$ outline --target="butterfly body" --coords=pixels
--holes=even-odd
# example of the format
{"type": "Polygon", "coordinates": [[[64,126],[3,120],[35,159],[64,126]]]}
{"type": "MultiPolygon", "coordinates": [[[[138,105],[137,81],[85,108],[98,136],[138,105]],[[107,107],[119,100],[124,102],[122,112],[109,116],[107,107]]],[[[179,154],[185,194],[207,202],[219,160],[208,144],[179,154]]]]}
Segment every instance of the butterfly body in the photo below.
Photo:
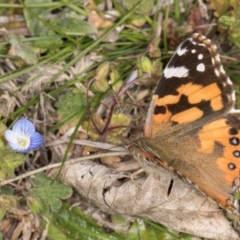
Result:
{"type": "Polygon", "coordinates": [[[238,202],[232,194],[239,191],[240,167],[240,113],[233,109],[235,98],[232,82],[226,74],[223,68],[215,46],[210,40],[198,34],[194,34],[180,45],[167,66],[159,82],[149,108],[146,120],[143,137],[134,139],[131,143],[130,150],[138,160],[146,172],[156,174],[159,166],[163,167],[170,171],[172,171],[194,183],[200,190],[215,201],[224,208],[236,214],[239,214],[239,209],[238,202]]]}

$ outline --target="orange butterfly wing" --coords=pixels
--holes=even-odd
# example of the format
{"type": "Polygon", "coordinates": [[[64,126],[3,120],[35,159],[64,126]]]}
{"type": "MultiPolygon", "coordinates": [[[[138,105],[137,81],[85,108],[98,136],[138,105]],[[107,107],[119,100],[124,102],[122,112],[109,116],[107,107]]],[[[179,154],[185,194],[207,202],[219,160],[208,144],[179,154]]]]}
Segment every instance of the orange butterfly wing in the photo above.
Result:
{"type": "Polygon", "coordinates": [[[133,152],[147,172],[156,172],[155,166],[162,166],[169,170],[173,171],[186,178],[199,187],[199,189],[218,203],[223,207],[235,213],[239,213],[239,206],[232,193],[239,190],[239,182],[240,162],[237,161],[240,156],[239,140],[240,122],[240,113],[235,112],[229,113],[234,105],[235,97],[231,80],[226,75],[217,52],[216,46],[212,44],[210,40],[198,34],[193,34],[190,38],[186,39],[179,47],[167,66],[159,82],[152,100],[147,116],[144,132],[144,137],[136,139],[132,142],[135,147],[133,152]]]}

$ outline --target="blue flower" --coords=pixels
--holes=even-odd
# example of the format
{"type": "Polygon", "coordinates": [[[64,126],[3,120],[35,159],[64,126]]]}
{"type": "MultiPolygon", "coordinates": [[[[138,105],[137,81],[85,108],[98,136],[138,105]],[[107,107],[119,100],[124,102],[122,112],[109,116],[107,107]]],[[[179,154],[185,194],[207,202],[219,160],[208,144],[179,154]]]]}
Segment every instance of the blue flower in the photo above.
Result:
{"type": "Polygon", "coordinates": [[[16,122],[13,126],[12,130],[6,130],[4,133],[5,137],[8,142],[9,147],[14,151],[18,152],[27,153],[40,147],[43,143],[43,138],[41,134],[35,131],[35,126],[28,120],[24,118],[22,118],[16,122]]]}

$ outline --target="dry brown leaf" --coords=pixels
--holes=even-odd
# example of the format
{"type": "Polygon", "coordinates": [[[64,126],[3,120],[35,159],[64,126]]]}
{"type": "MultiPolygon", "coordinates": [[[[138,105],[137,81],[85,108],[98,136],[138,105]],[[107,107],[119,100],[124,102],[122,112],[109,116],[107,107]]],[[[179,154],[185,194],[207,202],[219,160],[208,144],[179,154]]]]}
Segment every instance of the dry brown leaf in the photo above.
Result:
{"type": "Polygon", "coordinates": [[[11,96],[10,96],[9,92],[5,91],[2,95],[1,93],[0,100],[0,116],[1,116],[5,117],[10,115],[13,112],[16,105],[16,98],[11,96]]]}
{"type": "Polygon", "coordinates": [[[102,157],[100,160],[100,161],[102,164],[110,166],[114,164],[115,163],[121,162],[121,161],[120,157],[112,156],[108,156],[106,157],[102,157]]]}
{"type": "Polygon", "coordinates": [[[102,165],[89,161],[86,161],[65,167],[61,175],[61,181],[74,187],[80,194],[93,202],[102,210],[107,212],[133,216],[151,220],[169,227],[180,232],[184,232],[198,236],[207,238],[220,239],[239,239],[238,235],[233,229],[230,223],[225,217],[222,212],[218,207],[217,204],[194,188],[178,179],[174,179],[172,187],[169,196],[168,192],[172,177],[165,169],[160,169],[161,173],[161,179],[157,179],[151,176],[138,178],[134,182],[126,177],[128,176],[123,173],[117,173],[110,169],[102,165]],[[127,178],[124,183],[122,178],[127,178]]]}
{"type": "Polygon", "coordinates": [[[94,10],[88,13],[88,22],[92,25],[96,27],[98,29],[104,28],[105,27],[109,27],[113,25],[113,22],[112,22],[104,17],[102,14],[102,16],[99,14],[94,10]]]}
{"type": "Polygon", "coordinates": [[[18,208],[14,208],[11,213],[8,217],[0,221],[0,229],[3,234],[5,240],[6,239],[17,240],[19,239],[24,240],[39,239],[39,238],[41,234],[40,219],[35,215],[28,211],[18,208]]]}
{"type": "MultiPolygon", "coordinates": [[[[111,27],[114,23],[114,18],[112,19],[111,20],[106,18],[105,16],[98,13],[94,10],[90,11],[89,10],[88,17],[88,23],[89,23],[94,26],[98,29],[102,29],[107,27],[111,27]]],[[[104,41],[109,42],[116,42],[118,38],[118,33],[123,29],[121,28],[117,28],[109,34],[104,40],[104,41]]],[[[97,34],[99,38],[102,34],[103,36],[104,31],[99,30],[98,34],[97,34]]]]}
{"type": "Polygon", "coordinates": [[[196,7],[198,8],[193,8],[189,17],[189,21],[192,28],[193,30],[194,28],[195,32],[205,35],[206,34],[208,29],[209,29],[209,26],[207,25],[207,21],[202,14],[200,7],[196,7]]]}

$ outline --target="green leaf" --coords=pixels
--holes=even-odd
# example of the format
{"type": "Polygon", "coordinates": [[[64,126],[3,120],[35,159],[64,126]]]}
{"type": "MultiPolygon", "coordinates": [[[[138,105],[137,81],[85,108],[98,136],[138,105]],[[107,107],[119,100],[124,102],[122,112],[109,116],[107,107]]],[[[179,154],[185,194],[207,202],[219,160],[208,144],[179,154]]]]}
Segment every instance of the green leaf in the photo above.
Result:
{"type": "Polygon", "coordinates": [[[0,195],[12,195],[14,191],[12,187],[6,185],[6,186],[1,187],[0,190],[0,195]]]}
{"type": "Polygon", "coordinates": [[[220,15],[219,22],[220,28],[223,28],[228,29],[229,39],[232,42],[239,48],[240,48],[240,10],[239,12],[240,6],[240,2],[236,0],[232,0],[234,1],[222,1],[220,5],[220,1],[214,1],[210,4],[213,5],[216,10],[215,14],[220,15]],[[224,15],[221,14],[225,13],[224,14],[224,15]]]}
{"type": "Polygon", "coordinates": [[[83,214],[78,215],[77,212],[62,209],[57,213],[56,218],[56,220],[59,227],[67,232],[69,236],[75,239],[88,240],[88,239],[95,240],[121,240],[126,238],[116,233],[111,233],[107,232],[101,227],[97,226],[97,225],[92,223],[92,221],[93,220],[89,221],[88,220],[89,215],[86,219],[83,214]]]}
{"type": "Polygon", "coordinates": [[[138,226],[137,221],[134,221],[131,226],[131,227],[128,232],[127,238],[125,239],[130,240],[135,240],[139,239],[138,232],[138,226]]]}
{"type": "MultiPolygon", "coordinates": [[[[87,223],[92,225],[95,226],[99,227],[99,226],[96,222],[91,216],[84,213],[80,208],[76,207],[75,207],[71,209],[71,212],[78,216],[79,217],[85,220],[86,220],[87,223]]],[[[64,205],[65,209],[69,209],[66,207],[69,205],[65,204],[64,205]]]]}
{"type": "MultiPolygon", "coordinates": [[[[24,15],[26,20],[27,26],[30,31],[32,36],[40,36],[36,41],[32,42],[32,46],[35,47],[35,50],[41,52],[45,52],[48,48],[50,51],[54,51],[62,45],[62,41],[55,32],[48,25],[49,20],[53,18],[54,16],[50,11],[48,7],[44,7],[28,8],[24,7],[24,15]]],[[[52,3],[52,0],[26,0],[25,3],[28,4],[41,4],[43,7],[44,3],[48,6],[48,3],[52,3]]]]}
{"type": "Polygon", "coordinates": [[[145,56],[140,59],[140,64],[139,64],[141,68],[142,71],[147,73],[150,74],[152,70],[152,64],[148,57],[145,56]]]}
{"type": "MultiPolygon", "coordinates": [[[[137,12],[141,14],[146,14],[150,12],[153,8],[154,2],[156,1],[152,0],[147,0],[149,1],[145,1],[145,3],[139,8],[138,8],[137,12]]],[[[134,6],[140,2],[139,0],[124,0],[123,3],[124,6],[129,10],[131,10],[134,6]]]]}
{"type": "Polygon", "coordinates": [[[84,107],[85,109],[86,105],[86,96],[84,93],[78,92],[75,93],[71,92],[67,92],[59,97],[58,101],[55,105],[57,108],[58,115],[62,118],[64,118],[70,115],[75,112],[80,112],[80,109],[84,107]]]}
{"type": "Polygon", "coordinates": [[[48,226],[48,235],[49,239],[54,240],[76,240],[76,239],[69,237],[67,231],[64,230],[66,229],[62,229],[60,225],[60,228],[59,226],[56,222],[55,217],[56,217],[55,213],[47,213],[49,214],[44,214],[45,218],[43,218],[42,217],[41,224],[42,229],[46,229],[46,225],[49,223],[50,223],[48,226]],[[47,222],[46,220],[47,218],[47,222]]]}
{"type": "Polygon", "coordinates": [[[10,195],[0,195],[0,219],[2,219],[8,210],[8,213],[9,211],[10,213],[12,208],[16,208],[17,206],[17,200],[18,202],[21,198],[21,197],[10,195]]]}
{"type": "Polygon", "coordinates": [[[159,229],[153,227],[144,222],[144,220],[138,219],[137,219],[139,234],[140,235],[140,239],[145,240],[151,239],[154,240],[162,239],[166,239],[166,235],[161,231],[159,231],[159,229]]]}
{"type": "MultiPolygon", "coordinates": [[[[50,213],[47,214],[46,217],[50,223],[48,230],[48,235],[51,239],[56,240],[74,240],[79,239],[83,240],[87,239],[96,240],[122,240],[126,238],[122,235],[114,233],[105,232],[104,228],[100,227],[91,216],[84,214],[79,208],[75,207],[69,210],[70,206],[69,204],[64,203],[62,207],[56,214],[50,213]]],[[[47,223],[43,217],[41,224],[43,229],[45,228],[47,223]]]]}
{"type": "Polygon", "coordinates": [[[40,200],[37,198],[31,195],[27,197],[27,204],[33,213],[36,214],[40,213],[43,209],[43,206],[40,200]]]}
{"type": "Polygon", "coordinates": [[[0,151],[0,178],[3,179],[16,176],[14,174],[14,172],[15,168],[19,167],[23,163],[25,159],[25,155],[20,153],[13,152],[12,150],[8,149],[1,148],[0,151]]]}
{"type": "Polygon", "coordinates": [[[97,29],[92,25],[80,19],[73,18],[69,17],[65,18],[55,18],[50,21],[51,24],[56,27],[62,32],[63,32],[68,35],[79,36],[83,36],[91,34],[95,34],[97,33],[97,29]]]}
{"type": "Polygon", "coordinates": [[[180,239],[174,235],[175,234],[169,232],[166,227],[162,227],[162,226],[145,221],[141,219],[136,219],[129,230],[126,240],[135,240],[139,239],[144,240],[152,239],[150,240],[169,239],[180,239]]]}
{"type": "Polygon", "coordinates": [[[13,56],[17,56],[20,57],[29,64],[34,65],[37,63],[38,59],[36,54],[31,46],[24,43],[23,42],[22,40],[25,38],[21,37],[20,37],[12,33],[9,33],[8,36],[9,41],[11,45],[11,47],[9,51],[9,54],[13,56]]]}
{"type": "Polygon", "coordinates": [[[35,188],[31,189],[29,192],[41,201],[42,206],[43,204],[43,208],[42,212],[45,213],[49,212],[49,208],[54,212],[61,208],[62,204],[61,198],[62,199],[66,199],[70,197],[72,193],[72,189],[68,186],[63,185],[63,184],[58,181],[49,179],[45,177],[44,173],[40,173],[35,176],[35,178],[31,178],[31,182],[35,188]]]}
{"type": "MultiPolygon", "coordinates": [[[[27,25],[28,28],[33,36],[38,36],[42,34],[40,33],[45,33],[51,31],[49,28],[50,27],[45,26],[43,22],[39,21],[40,20],[35,17],[37,16],[40,18],[45,20],[50,18],[52,15],[50,11],[49,13],[49,8],[47,7],[41,7],[37,8],[24,8],[24,13],[27,25]],[[35,14],[36,16],[33,15],[35,14]]],[[[53,1],[51,0],[25,0],[25,4],[39,4],[50,3],[53,1]]]]}
{"type": "Polygon", "coordinates": [[[110,74],[110,79],[109,83],[111,84],[114,91],[117,92],[120,90],[123,84],[123,80],[122,80],[118,70],[115,68],[113,69],[112,70],[110,74]]]}

